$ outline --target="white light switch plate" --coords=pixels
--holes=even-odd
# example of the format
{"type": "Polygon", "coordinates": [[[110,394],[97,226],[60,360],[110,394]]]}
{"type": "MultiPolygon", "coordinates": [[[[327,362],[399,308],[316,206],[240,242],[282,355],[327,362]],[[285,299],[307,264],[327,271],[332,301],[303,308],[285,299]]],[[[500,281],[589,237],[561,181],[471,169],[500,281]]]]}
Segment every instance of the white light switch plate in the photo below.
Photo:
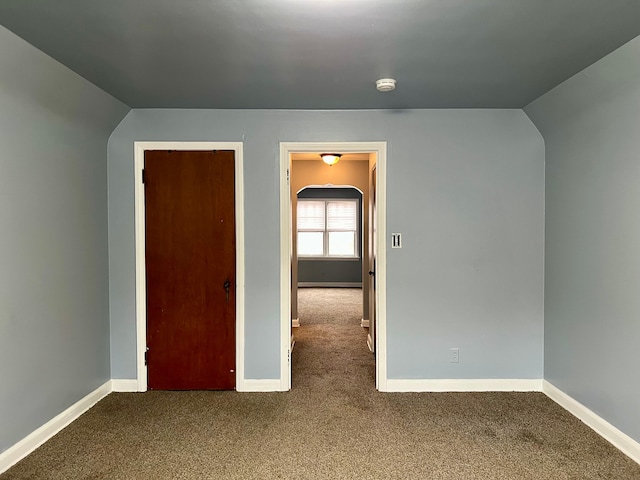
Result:
{"type": "Polygon", "coordinates": [[[402,244],[401,233],[392,233],[392,239],[391,245],[392,243],[392,248],[402,248],[402,244]]]}

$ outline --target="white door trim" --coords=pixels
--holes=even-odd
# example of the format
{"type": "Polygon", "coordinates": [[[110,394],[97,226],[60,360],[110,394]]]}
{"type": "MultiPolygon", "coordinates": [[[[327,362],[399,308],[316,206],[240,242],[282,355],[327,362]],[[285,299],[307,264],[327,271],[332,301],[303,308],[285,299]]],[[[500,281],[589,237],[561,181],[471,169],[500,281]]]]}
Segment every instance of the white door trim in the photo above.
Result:
{"type": "Polygon", "coordinates": [[[290,157],[292,153],[335,151],[343,153],[371,153],[376,155],[377,173],[377,253],[376,276],[376,324],[377,328],[376,343],[376,388],[381,391],[387,391],[387,347],[386,324],[386,189],[387,167],[387,142],[280,142],[280,210],[281,280],[280,284],[281,318],[281,390],[291,390],[290,347],[291,323],[291,242],[290,233],[291,227],[290,208],[291,200],[289,182],[290,157]]]}
{"type": "Polygon", "coordinates": [[[145,223],[144,186],[142,182],[142,172],[144,164],[144,150],[233,150],[235,154],[235,205],[236,227],[236,390],[242,391],[244,387],[244,311],[245,299],[244,256],[244,217],[243,144],[239,142],[162,142],[134,142],[135,217],[136,283],[136,331],[137,347],[136,351],[138,391],[147,391],[147,368],[145,364],[146,338],[146,282],[145,259],[145,223]]]}

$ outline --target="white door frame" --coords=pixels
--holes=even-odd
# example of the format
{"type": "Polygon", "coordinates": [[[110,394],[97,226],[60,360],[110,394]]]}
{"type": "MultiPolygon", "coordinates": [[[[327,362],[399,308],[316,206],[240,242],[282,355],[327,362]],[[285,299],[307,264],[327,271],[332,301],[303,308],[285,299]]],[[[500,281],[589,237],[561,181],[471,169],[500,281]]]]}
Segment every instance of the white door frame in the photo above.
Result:
{"type": "Polygon", "coordinates": [[[144,150],[231,150],[235,152],[235,206],[236,252],[236,390],[240,391],[244,390],[244,310],[245,298],[244,257],[244,241],[243,144],[239,142],[160,142],[134,142],[135,215],[136,289],[136,324],[137,350],[136,354],[137,366],[137,385],[138,391],[147,391],[147,367],[145,363],[146,343],[146,311],[145,220],[144,186],[142,180],[142,172],[144,165],[144,150]]]}
{"type": "Polygon", "coordinates": [[[281,316],[281,390],[291,390],[291,353],[290,349],[291,321],[291,200],[289,178],[291,153],[334,151],[342,153],[371,153],[376,155],[377,175],[377,221],[376,310],[376,388],[381,391],[387,391],[387,347],[386,324],[386,189],[387,167],[387,142],[280,142],[280,182],[281,280],[280,284],[281,316]]]}

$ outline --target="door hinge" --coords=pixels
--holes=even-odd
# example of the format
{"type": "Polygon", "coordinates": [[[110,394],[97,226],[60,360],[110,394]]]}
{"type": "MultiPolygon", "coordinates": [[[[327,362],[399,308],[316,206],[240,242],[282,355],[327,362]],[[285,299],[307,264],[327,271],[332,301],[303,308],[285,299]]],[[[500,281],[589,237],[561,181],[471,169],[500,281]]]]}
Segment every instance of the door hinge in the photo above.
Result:
{"type": "Polygon", "coordinates": [[[288,168],[286,173],[287,175],[287,184],[289,184],[290,180],[290,171],[288,168]]]}
{"type": "Polygon", "coordinates": [[[289,365],[291,362],[291,350],[289,349],[287,353],[287,359],[289,365]]]}
{"type": "Polygon", "coordinates": [[[146,181],[145,174],[145,169],[142,169],[142,182],[144,185],[146,181]]]}
{"type": "Polygon", "coordinates": [[[146,350],[144,353],[144,362],[146,366],[148,363],[148,349],[149,351],[148,346],[146,350]]]}

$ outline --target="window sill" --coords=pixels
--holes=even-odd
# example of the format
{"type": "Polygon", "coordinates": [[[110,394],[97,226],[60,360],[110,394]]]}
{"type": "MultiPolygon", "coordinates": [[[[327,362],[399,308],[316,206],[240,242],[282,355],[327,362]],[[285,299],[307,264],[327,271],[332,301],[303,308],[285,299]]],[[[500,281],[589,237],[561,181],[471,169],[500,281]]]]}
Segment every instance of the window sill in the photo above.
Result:
{"type": "Polygon", "coordinates": [[[350,261],[354,262],[356,261],[360,261],[360,257],[330,257],[310,256],[298,256],[298,261],[350,261]]]}

